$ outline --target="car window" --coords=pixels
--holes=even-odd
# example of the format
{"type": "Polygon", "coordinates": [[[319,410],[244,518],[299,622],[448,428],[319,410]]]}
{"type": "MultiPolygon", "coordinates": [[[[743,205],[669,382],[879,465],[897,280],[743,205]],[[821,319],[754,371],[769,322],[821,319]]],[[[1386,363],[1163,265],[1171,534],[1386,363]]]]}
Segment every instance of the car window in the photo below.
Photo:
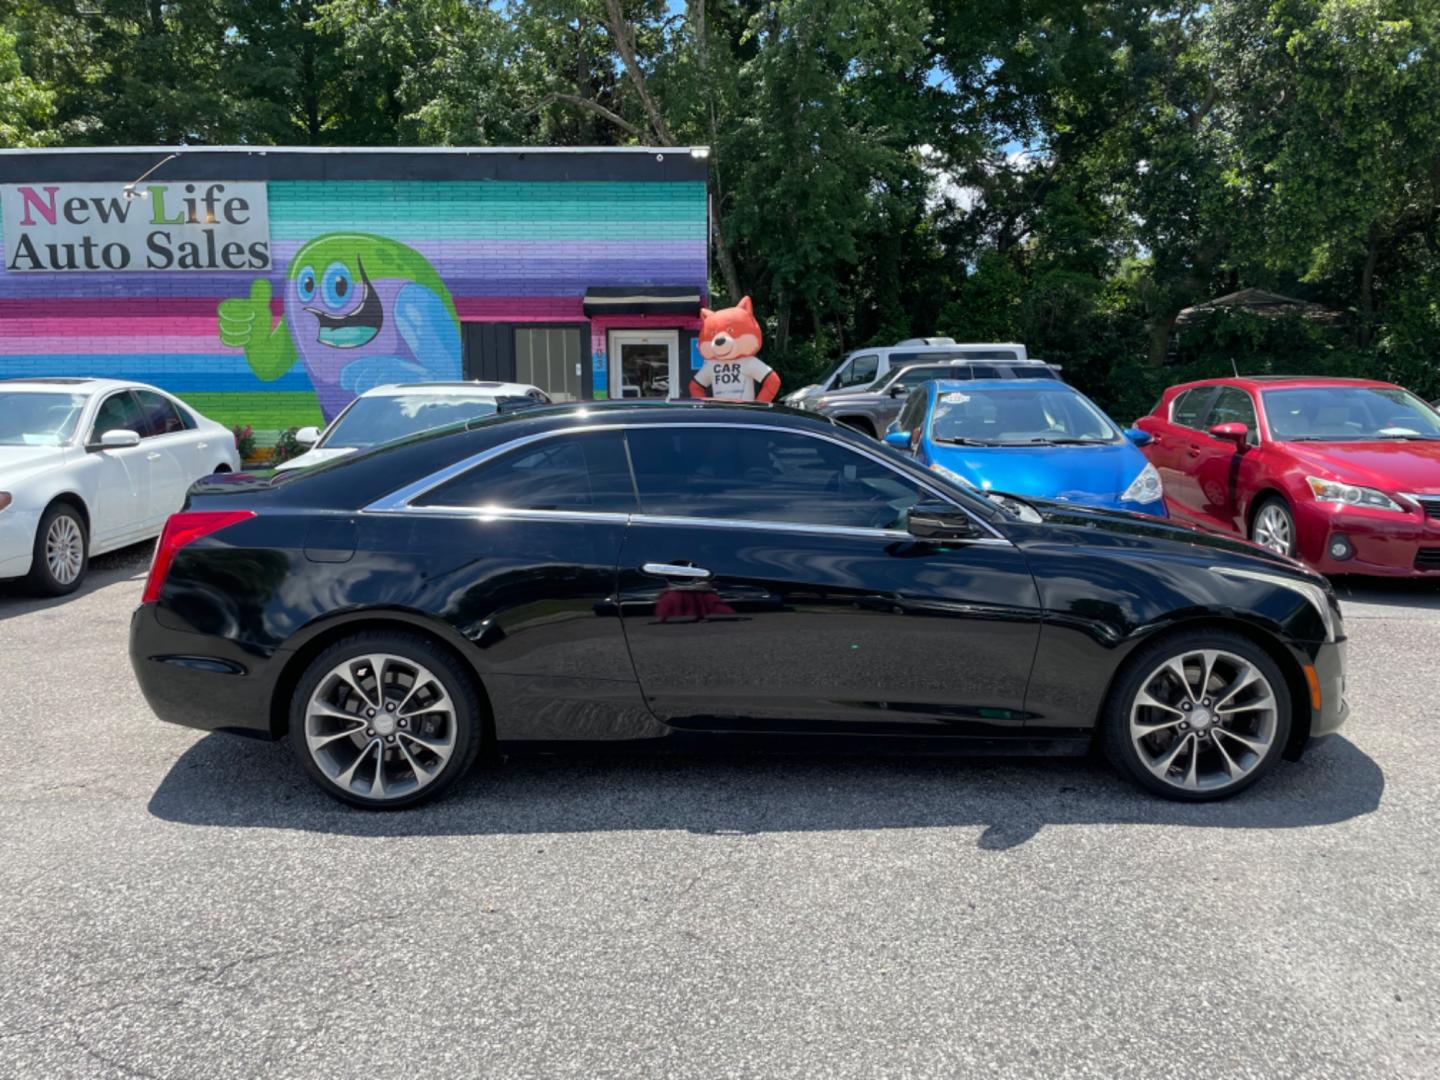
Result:
{"type": "Polygon", "coordinates": [[[1000,367],[993,365],[970,365],[971,378],[976,380],[985,379],[1001,378],[1005,377],[1005,372],[1000,367]]]}
{"type": "Polygon", "coordinates": [[[186,430],[186,424],[173,404],[163,396],[152,391],[136,390],[135,395],[138,400],[148,431],[141,433],[147,437],[169,434],[186,430]]]}
{"type": "Polygon", "coordinates": [[[1048,366],[1037,364],[1035,365],[1017,365],[1008,369],[1008,377],[1019,379],[1056,379],[1060,376],[1048,366]]]}
{"type": "Polygon", "coordinates": [[[1305,441],[1428,440],[1440,438],[1440,416],[1420,399],[1397,387],[1349,385],[1265,389],[1262,394],[1271,434],[1275,439],[1305,441]]]}
{"type": "Polygon", "coordinates": [[[1171,407],[1171,421],[1178,425],[1197,429],[1204,411],[1213,393],[1213,387],[1196,387],[1184,392],[1176,398],[1171,407]]]}
{"type": "Polygon", "coordinates": [[[1206,420],[1207,428],[1224,423],[1240,423],[1245,425],[1250,433],[1250,439],[1252,443],[1258,442],[1258,429],[1254,405],[1248,393],[1236,387],[1225,387],[1220,390],[1206,420]]]}
{"type": "Polygon", "coordinates": [[[958,377],[956,373],[966,370],[962,367],[936,366],[927,367],[913,367],[902,370],[888,385],[910,388],[933,379],[949,378],[958,377]]]}
{"type": "Polygon", "coordinates": [[[522,447],[481,465],[414,500],[416,506],[492,507],[525,510],[558,510],[627,513],[638,509],[622,438],[618,432],[599,432],[590,434],[564,435],[522,447]]]}
{"type": "Polygon", "coordinates": [[[927,404],[927,394],[915,393],[910,396],[896,421],[897,429],[910,433],[922,425],[927,404]]]}
{"type": "Polygon", "coordinates": [[[497,402],[491,397],[474,397],[448,394],[443,392],[418,392],[411,394],[389,394],[359,397],[352,402],[331,426],[317,446],[366,449],[428,430],[497,413],[497,402]]]}
{"type": "Polygon", "coordinates": [[[631,429],[627,435],[643,512],[655,515],[901,530],[908,509],[927,496],[924,490],[900,473],[867,456],[827,440],[786,431],[726,427],[658,428],[631,429]]]}
{"type": "Polygon", "coordinates": [[[101,405],[92,428],[91,442],[98,442],[100,436],[109,431],[120,429],[132,431],[143,438],[148,431],[139,407],[132,393],[127,390],[112,394],[101,405]]]}
{"type": "Polygon", "coordinates": [[[73,437],[87,400],[83,395],[58,393],[10,392],[0,391],[0,445],[64,445],[73,437]]]}
{"type": "Polygon", "coordinates": [[[878,367],[878,356],[873,354],[854,357],[838,374],[834,389],[867,384],[875,380],[878,367]]]}
{"type": "Polygon", "coordinates": [[[979,443],[989,445],[1012,445],[1088,443],[1114,443],[1121,438],[1114,424],[1091,402],[1069,388],[1051,390],[1032,385],[948,391],[937,396],[929,433],[936,442],[979,443]]]}

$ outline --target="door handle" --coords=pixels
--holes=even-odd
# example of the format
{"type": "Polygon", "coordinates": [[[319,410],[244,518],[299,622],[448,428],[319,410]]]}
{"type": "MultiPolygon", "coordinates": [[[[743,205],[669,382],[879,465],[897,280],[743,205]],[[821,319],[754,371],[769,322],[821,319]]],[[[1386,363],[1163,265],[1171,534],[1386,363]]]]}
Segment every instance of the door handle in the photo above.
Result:
{"type": "Polygon", "coordinates": [[[694,566],[646,562],[641,568],[644,573],[656,576],[665,577],[685,578],[695,580],[709,579],[712,575],[709,570],[694,566]]]}
{"type": "Polygon", "coordinates": [[[158,460],[163,456],[160,452],[152,451],[146,455],[147,460],[151,461],[158,460]]]}
{"type": "Polygon", "coordinates": [[[1191,444],[1189,448],[1189,455],[1191,458],[1200,456],[1201,451],[1199,446],[1195,444],[1191,444]]]}
{"type": "Polygon", "coordinates": [[[196,448],[201,451],[208,449],[208,442],[201,442],[196,444],[196,448]]]}

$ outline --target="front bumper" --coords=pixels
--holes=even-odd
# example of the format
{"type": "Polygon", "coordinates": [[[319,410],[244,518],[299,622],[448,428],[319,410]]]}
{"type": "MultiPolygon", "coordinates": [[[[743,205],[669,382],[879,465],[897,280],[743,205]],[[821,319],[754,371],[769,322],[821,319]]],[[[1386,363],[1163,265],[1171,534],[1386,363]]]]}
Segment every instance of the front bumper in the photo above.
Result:
{"type": "Polygon", "coordinates": [[[37,511],[18,510],[13,505],[0,511],[0,579],[24,576],[30,572],[33,556],[36,532],[41,514],[37,511]]]}
{"type": "Polygon", "coordinates": [[[1422,577],[1440,576],[1440,520],[1427,519],[1420,510],[1403,513],[1312,501],[1307,501],[1294,506],[1297,541],[1297,554],[1308,565],[1324,574],[1355,574],[1379,576],[1422,577]],[[1349,556],[1338,558],[1331,553],[1331,546],[1341,541],[1350,551],[1349,556]]]}
{"type": "Polygon", "coordinates": [[[156,617],[157,605],[152,603],[139,606],[132,615],[129,648],[131,664],[144,698],[160,720],[205,731],[220,731],[272,739],[271,708],[275,685],[288,654],[278,652],[268,657],[247,653],[226,639],[174,629],[161,623],[156,617]]]}
{"type": "Polygon", "coordinates": [[[1343,639],[1318,646],[1313,662],[1320,698],[1320,707],[1311,709],[1310,737],[1314,739],[1333,734],[1344,724],[1350,714],[1347,696],[1346,660],[1347,642],[1343,639]]]}

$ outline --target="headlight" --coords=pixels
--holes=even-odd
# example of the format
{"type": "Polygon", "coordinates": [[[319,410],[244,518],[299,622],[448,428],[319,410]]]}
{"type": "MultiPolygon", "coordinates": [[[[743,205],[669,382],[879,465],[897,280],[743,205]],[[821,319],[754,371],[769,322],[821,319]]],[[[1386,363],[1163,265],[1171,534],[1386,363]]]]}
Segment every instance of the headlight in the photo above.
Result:
{"type": "Polygon", "coordinates": [[[1128,501],[1146,504],[1154,502],[1163,498],[1163,489],[1160,476],[1152,464],[1147,463],[1121,496],[1122,501],[1128,501]]]}
{"type": "Polygon", "coordinates": [[[1263,582],[1293,591],[1304,597],[1319,615],[1325,630],[1326,642],[1336,641],[1336,629],[1335,614],[1325,588],[1319,584],[1297,580],[1287,576],[1233,567],[1211,567],[1212,571],[1220,575],[1263,582]]]}
{"type": "Polygon", "coordinates": [[[12,495],[8,492],[0,491],[0,511],[2,511],[12,503],[12,495]]]}
{"type": "Polygon", "coordinates": [[[937,463],[931,463],[929,466],[930,470],[939,474],[952,482],[968,489],[975,490],[976,485],[961,475],[937,463]]]}
{"type": "Polygon", "coordinates": [[[1383,492],[1375,489],[1307,476],[1306,480],[1317,501],[1362,506],[1396,512],[1407,512],[1405,508],[1383,492]]]}

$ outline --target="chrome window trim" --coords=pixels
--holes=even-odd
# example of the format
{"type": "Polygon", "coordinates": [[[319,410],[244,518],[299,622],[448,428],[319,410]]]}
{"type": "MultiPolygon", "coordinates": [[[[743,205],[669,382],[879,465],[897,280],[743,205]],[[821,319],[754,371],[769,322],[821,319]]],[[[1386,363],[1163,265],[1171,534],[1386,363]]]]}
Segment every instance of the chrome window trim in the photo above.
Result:
{"type": "Polygon", "coordinates": [[[825,441],[869,459],[894,474],[962,512],[1000,543],[1011,546],[1011,541],[990,524],[923,477],[908,475],[880,455],[829,433],[765,424],[741,423],[730,421],[682,421],[646,424],[612,423],[554,429],[521,437],[488,448],[399,489],[362,508],[362,513],[424,513],[472,516],[525,513],[546,516],[583,516],[586,520],[629,519],[642,523],[662,520],[675,524],[708,523],[708,527],[742,527],[816,533],[837,533],[843,529],[861,535],[914,538],[900,531],[765,520],[675,517],[637,513],[570,511],[525,511],[494,507],[413,507],[414,500],[470,470],[513,451],[548,439],[610,431],[711,428],[788,432],[825,441]]]}

